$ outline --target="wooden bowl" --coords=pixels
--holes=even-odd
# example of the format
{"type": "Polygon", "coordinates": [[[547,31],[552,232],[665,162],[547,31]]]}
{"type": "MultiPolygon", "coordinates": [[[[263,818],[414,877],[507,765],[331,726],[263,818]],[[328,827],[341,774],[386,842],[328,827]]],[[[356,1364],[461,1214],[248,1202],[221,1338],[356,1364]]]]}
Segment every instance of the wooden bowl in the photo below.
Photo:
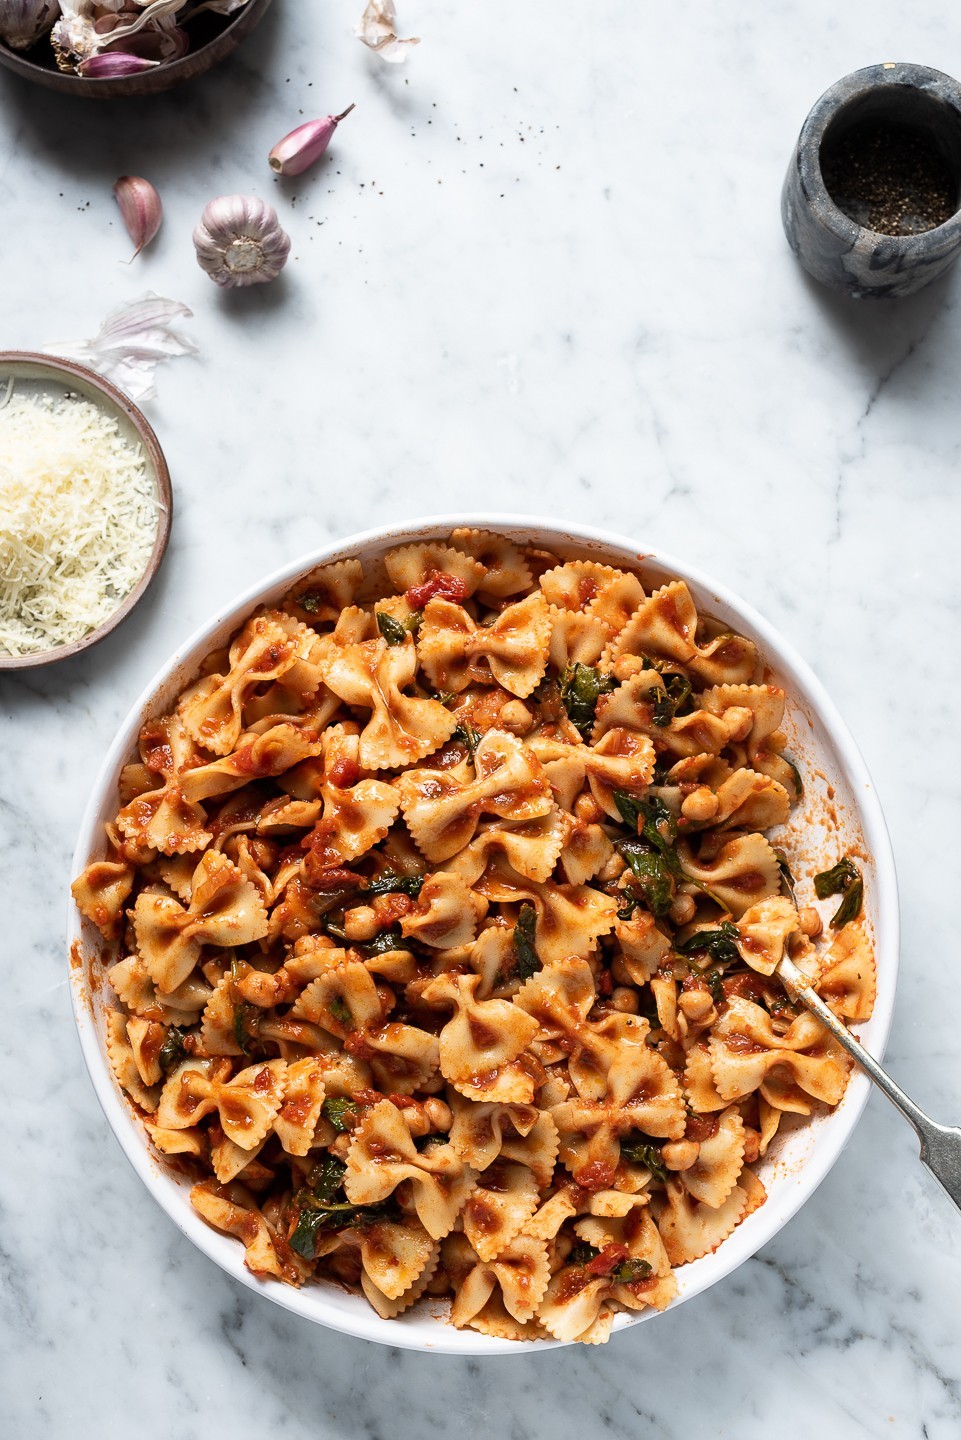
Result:
{"type": "Polygon", "coordinates": [[[87,368],[69,361],[29,352],[0,352],[0,387],[10,379],[37,382],[44,388],[65,388],[94,404],[116,421],[123,439],[142,444],[148,472],[156,487],[158,503],[157,529],[151,553],[141,578],[106,620],[77,642],[24,656],[0,655],[0,671],[34,668],[69,658],[95,645],[120,624],[142,597],[159,569],[168,544],[172,518],[173,498],[168,467],[155,433],[139,409],[114,386],[87,368]]]}
{"type": "Polygon", "coordinates": [[[248,0],[248,4],[233,18],[226,20],[210,13],[201,16],[191,31],[200,37],[202,42],[180,59],[134,75],[110,78],[87,78],[58,71],[47,36],[26,52],[14,51],[0,41],[0,64],[47,89],[93,99],[104,99],[160,93],[207,72],[227,57],[264,17],[273,0],[248,0]]]}

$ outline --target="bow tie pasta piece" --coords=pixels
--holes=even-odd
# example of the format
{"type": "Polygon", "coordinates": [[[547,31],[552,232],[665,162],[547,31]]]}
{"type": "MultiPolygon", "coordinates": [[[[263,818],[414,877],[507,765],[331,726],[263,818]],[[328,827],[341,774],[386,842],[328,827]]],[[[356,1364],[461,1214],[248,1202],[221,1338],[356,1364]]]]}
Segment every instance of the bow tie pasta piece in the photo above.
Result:
{"type": "Polygon", "coordinates": [[[161,787],[142,791],[131,798],[117,814],[117,829],[131,842],[169,854],[198,851],[211,842],[212,835],[206,828],[206,816],[200,805],[181,793],[181,780],[201,759],[184,727],[180,716],[176,713],[147,723],[141,730],[140,744],[146,769],[163,777],[164,783],[161,787]]]}
{"type": "Polygon", "coordinates": [[[741,1116],[735,1107],[730,1107],[720,1115],[715,1132],[699,1143],[697,1157],[693,1164],[679,1173],[679,1179],[694,1199],[711,1208],[718,1209],[725,1203],[737,1183],[743,1167],[745,1152],[745,1127],[741,1116]]]}
{"type": "Polygon", "coordinates": [[[639,656],[671,661],[688,669],[694,676],[705,684],[744,683],[752,680],[758,665],[757,651],[753,643],[740,636],[725,632],[701,644],[697,643],[698,615],[687,585],[681,581],[673,581],[656,591],[642,603],[632,618],[611,643],[602,658],[602,667],[618,672],[618,664],[624,657],[639,656]]]}
{"type": "MultiPolygon", "coordinates": [[[[593,1258],[571,1264],[559,1273],[539,1308],[539,1316],[552,1332],[561,1327],[565,1333],[591,1312],[578,1301],[595,1278],[603,1278],[606,1288],[590,1290],[590,1305],[598,1305],[598,1314],[606,1301],[618,1308],[638,1310],[648,1307],[664,1309],[677,1294],[677,1285],[664,1245],[653,1219],[646,1208],[634,1208],[622,1218],[587,1218],[577,1221],[573,1230],[583,1245],[595,1252],[593,1258]]],[[[584,1331],[572,1337],[584,1342],[584,1331]]]]}
{"type": "Polygon", "coordinates": [[[448,600],[434,599],[427,604],[418,636],[417,650],[421,666],[435,689],[462,692],[472,681],[489,682],[490,676],[512,694],[523,700],[532,693],[544,675],[549,656],[551,627],[549,607],[541,594],[536,592],[525,599],[509,605],[488,625],[478,626],[462,607],[448,600]],[[481,660],[487,661],[488,671],[478,665],[481,660]]]}
{"type": "Polygon", "coordinates": [[[141,956],[132,955],[116,962],[106,972],[106,977],[118,999],[128,1012],[169,1025],[188,1027],[195,1024],[213,992],[202,976],[193,975],[174,991],[160,995],[141,956]]]}
{"type": "Polygon", "coordinates": [[[550,787],[538,760],[527,752],[521,741],[506,732],[488,730],[475,751],[476,780],[465,783],[447,771],[431,769],[409,770],[398,781],[400,804],[408,830],[426,858],[436,863],[449,859],[466,846],[474,836],[481,814],[491,814],[508,821],[523,822],[549,814],[552,806],[550,787]]]}
{"type": "Polygon", "coordinates": [[[473,941],[478,925],[487,913],[487,902],[479,896],[456,874],[436,873],[426,879],[412,909],[400,917],[402,935],[434,948],[449,948],[468,944],[473,941]]]}
{"type": "Polygon", "coordinates": [[[485,579],[485,566],[468,553],[436,542],[410,544],[388,552],[384,559],[385,568],[394,588],[405,595],[413,609],[422,609],[435,594],[451,600],[463,600],[474,594],[485,579]]]}
{"type": "Polygon", "coordinates": [[[599,617],[612,635],[620,631],[645,599],[644,589],[636,576],[593,561],[574,560],[564,563],[542,574],[539,582],[541,590],[550,604],[562,610],[587,613],[599,617]]]}
{"type": "Polygon", "coordinates": [[[342,1039],[354,1032],[378,1027],[383,1021],[385,1014],[384,1000],[378,992],[374,979],[360,960],[348,960],[327,970],[304,989],[293,1007],[293,1015],[320,1026],[342,1039]]]}
{"type": "Polygon", "coordinates": [[[610,730],[595,744],[574,744],[549,736],[533,736],[529,743],[530,750],[540,760],[559,805],[569,812],[586,780],[598,805],[611,818],[620,823],[621,816],[613,796],[615,789],[641,795],[652,781],[655,762],[655,749],[649,738],[634,731],[618,727],[610,730]]]}
{"type": "Polygon", "coordinates": [[[323,777],[315,784],[323,806],[321,817],[305,844],[308,850],[307,879],[315,883],[325,870],[338,867],[361,856],[386,837],[398,813],[399,805],[397,794],[391,784],[368,777],[362,778],[361,753],[362,740],[355,728],[343,725],[327,730],[323,740],[323,777]]]}
{"type": "Polygon", "coordinates": [[[539,1194],[536,1178],[525,1165],[498,1160],[485,1171],[463,1209],[460,1217],[464,1232],[481,1260],[492,1261],[517,1236],[531,1218],[538,1206],[539,1194]]]}
{"type": "Polygon", "coordinates": [[[311,1149],[326,1095],[324,1068],[318,1058],[309,1056],[287,1065],[283,1103],[273,1122],[273,1129],[286,1153],[305,1157],[311,1149]]]}
{"type": "Polygon", "coordinates": [[[194,872],[190,905],[186,908],[172,896],[146,891],[141,891],[134,908],[133,919],[138,951],[151,978],[162,993],[168,994],[176,990],[187,978],[198,962],[203,944],[226,946],[247,944],[262,938],[267,934],[267,916],[258,891],[226,857],[215,851],[209,851],[202,858],[194,872]]]}
{"type": "Polygon", "coordinates": [[[654,719],[668,694],[662,676],[655,670],[643,669],[624,680],[615,690],[599,697],[592,737],[595,743],[610,730],[620,728],[637,731],[649,737],[659,752],[680,758],[708,754],[718,754],[733,742],[743,739],[752,722],[752,710],[734,703],[719,711],[699,707],[684,715],[673,715],[666,724],[654,719]]]}
{"type": "Polygon", "coordinates": [[[734,738],[743,740],[746,760],[754,770],[770,776],[784,786],[795,800],[800,798],[800,779],[795,767],[782,756],[786,737],[780,729],[785,709],[785,693],[780,687],[772,685],[728,685],[716,686],[703,692],[699,700],[704,710],[718,716],[723,722],[730,714],[741,715],[748,711],[751,718],[750,729],[734,738]]]}
{"type": "Polygon", "coordinates": [[[144,1080],[129,1033],[129,1026],[148,1023],[129,1019],[116,1011],[109,1011],[107,1017],[106,1045],[109,1062],[119,1085],[141,1109],[152,1114],[156,1109],[161,1087],[154,1081],[149,1083],[144,1080]]]}
{"type": "MultiPolygon", "coordinates": [[[[447,863],[447,872],[458,876],[469,885],[473,885],[496,858],[501,855],[508,866],[525,878],[543,883],[549,879],[559,858],[564,859],[566,872],[571,880],[566,861],[569,856],[568,842],[577,831],[575,820],[554,805],[546,815],[526,822],[496,822],[480,826],[474,838],[447,863]]],[[[599,827],[591,827],[599,832],[606,844],[605,859],[613,853],[613,848],[599,827]]],[[[592,849],[597,853],[596,841],[592,849]]]]}
{"type": "Polygon", "coordinates": [[[871,1017],[876,997],[876,965],[871,945],[862,925],[850,922],[840,930],[827,954],[817,987],[820,994],[838,1015],[857,1022],[865,1021],[871,1017]]]}
{"type": "Polygon", "coordinates": [[[453,1116],[449,1135],[450,1143],[465,1162],[478,1171],[483,1171],[503,1153],[505,1158],[518,1160],[533,1172],[541,1189],[546,1188],[552,1178],[558,1147],[557,1131],[549,1115],[530,1104],[475,1103],[451,1091],[449,1101],[453,1116]]]}
{"type": "Polygon", "coordinates": [[[157,1123],[166,1129],[181,1129],[192,1127],[207,1115],[218,1112],[220,1126],[228,1139],[245,1151],[253,1151],[263,1143],[283,1102],[286,1085],[287,1064],[279,1059],[256,1063],[246,1068],[229,1080],[230,1062],[226,1060],[209,1061],[187,1058],[168,1078],[163,1088],[157,1111],[157,1123]]]}
{"type": "Polygon", "coordinates": [[[475,995],[480,982],[479,976],[442,974],[422,991],[422,999],[429,1005],[453,1005],[456,1013],[440,1032],[439,1038],[441,1074],[453,1082],[498,1070],[519,1057],[537,1034],[538,1022],[508,1000],[478,1000],[475,995]]]}
{"type": "Polygon", "coordinates": [[[532,583],[531,570],[519,546],[504,537],[488,531],[459,527],[451,533],[451,543],[458,551],[468,554],[484,566],[485,573],[477,588],[481,594],[499,599],[530,590],[532,583]]]}
{"type": "Polygon", "coordinates": [[[595,666],[611,639],[612,631],[601,619],[588,613],[560,609],[552,605],[549,609],[551,632],[549,659],[552,666],[560,672],[573,665],[595,666]]]}
{"type": "Polygon", "coordinates": [[[362,563],[356,559],[349,559],[315,568],[300,580],[282,599],[281,608],[291,613],[295,619],[310,626],[334,624],[343,610],[351,605],[363,581],[364,572],[362,563]]]}
{"type": "Polygon", "coordinates": [[[736,919],[762,900],[778,895],[781,887],[781,877],[777,855],[768,841],[761,834],[749,833],[726,838],[722,835],[709,837],[696,854],[687,840],[678,843],[677,852],[685,873],[705,887],[736,919]]]}
{"type": "Polygon", "coordinates": [[[411,639],[392,647],[380,638],[333,648],[324,666],[324,678],[329,689],[348,705],[370,709],[371,716],[360,737],[359,753],[361,765],[367,770],[390,769],[412,764],[434,751],[450,738],[458,722],[440,702],[406,695],[403,691],[414,682],[418,659],[411,639]]]}
{"type": "Polygon", "coordinates": [[[256,780],[276,777],[321,752],[321,742],[313,732],[305,731],[285,720],[253,738],[237,737],[244,741],[237,751],[218,760],[185,772],[180,781],[180,791],[185,801],[190,804],[232,792],[256,780]]]}
{"type": "Polygon", "coordinates": [[[106,939],[118,939],[123,925],[124,905],[132,889],[136,871],[132,865],[115,861],[98,861],[89,864],[71,886],[71,893],[82,914],[96,925],[106,939]]]}
{"type": "Polygon", "coordinates": [[[714,1251],[744,1219],[764,1202],[766,1195],[763,1185],[751,1171],[746,1168],[741,1172],[738,1182],[720,1207],[714,1208],[697,1201],[678,1178],[669,1178],[666,1188],[666,1205],[658,1220],[658,1226],[670,1263],[675,1266],[690,1262],[714,1251]]]}
{"type": "Polygon", "coordinates": [[[386,1200],[403,1181],[409,1180],[413,1207],[423,1227],[434,1240],[441,1239],[450,1232],[477,1182],[477,1174],[463,1163],[449,1144],[430,1145],[422,1153],[417,1150],[400,1112],[389,1100],[383,1100],[370,1109],[354,1132],[346,1158],[347,1168],[343,1186],[351,1203],[361,1205],[375,1204],[386,1200]]]}
{"type": "Polygon", "coordinates": [[[682,1138],[685,1130],[685,1112],[679,1084],[664,1060],[654,1051],[646,1047],[638,1047],[626,1081],[623,1077],[608,1099],[575,1099],[553,1106],[550,1112],[560,1136],[560,1158],[579,1186],[592,1191],[613,1186],[621,1158],[621,1140],[637,1130],[646,1135],[676,1140],[682,1138]]]}
{"type": "MultiPolygon", "coordinates": [[[[310,630],[280,611],[270,611],[251,618],[232,641],[229,651],[229,672],[206,675],[187,691],[180,702],[180,712],[186,732],[205,749],[223,757],[234,750],[242,730],[242,710],[247,697],[255,688],[280,679],[297,663],[309,661],[316,637],[310,630]]],[[[314,664],[311,668],[314,690],[321,682],[320,670],[314,664]]]]}
{"type": "Polygon", "coordinates": [[[535,943],[537,957],[545,967],[572,956],[588,954],[594,948],[599,938],[613,930],[616,920],[617,902],[611,897],[589,886],[578,886],[533,882],[511,870],[509,866],[499,863],[490,867],[474,888],[490,901],[521,904],[528,900],[536,910],[535,943]]]}
{"type": "Polygon", "coordinates": [[[763,975],[773,975],[784,955],[789,937],[798,931],[800,922],[796,909],[786,897],[776,896],[761,901],[744,912],[737,923],[738,938],[735,942],[741,957],[751,968],[763,975]]]}
{"type": "Polygon", "coordinates": [[[769,1102],[781,1108],[799,1108],[804,1104],[779,1105],[778,1100],[784,1098],[779,1086],[778,1072],[788,1072],[804,1095],[833,1106],[839,1103],[846,1085],[849,1063],[843,1051],[814,1017],[806,1013],[797,1017],[783,1034],[778,1035],[766,1010],[741,996],[732,996],[712,1032],[710,1047],[712,1070],[717,1091],[727,1101],[740,1099],[760,1088],[769,1102]]]}
{"type": "Polygon", "coordinates": [[[617,918],[614,931],[621,952],[620,957],[634,984],[641,985],[649,982],[659,969],[670,958],[672,947],[668,936],[658,928],[653,915],[641,909],[635,909],[629,919],[617,918]]]}
{"type": "Polygon", "coordinates": [[[519,1234],[495,1257],[484,1263],[472,1250],[473,1262],[460,1280],[451,1312],[451,1321],[458,1328],[469,1326],[484,1333],[511,1338],[527,1338],[544,1332],[529,1325],[551,1278],[546,1242],[526,1234],[519,1234]]]}
{"type": "Polygon", "coordinates": [[[717,832],[730,829],[765,830],[786,822],[790,815],[791,801],[788,791],[777,780],[746,768],[742,768],[735,771],[719,785],[715,795],[716,807],[712,806],[713,813],[704,822],[690,822],[710,825],[717,832]]]}
{"type": "Polygon", "coordinates": [[[431,1239],[421,1227],[380,1224],[364,1228],[360,1244],[362,1259],[361,1288],[372,1307],[383,1319],[391,1319],[409,1309],[425,1292],[437,1270],[440,1258],[440,1245],[431,1239]],[[398,1276],[411,1271],[426,1251],[426,1257],[420,1270],[406,1287],[397,1294],[387,1294],[381,1285],[381,1279],[394,1290],[398,1282],[398,1276]]]}
{"type": "Polygon", "coordinates": [[[190,1193],[192,1207],[214,1228],[238,1237],[244,1246],[246,1267],[256,1276],[272,1276],[299,1287],[307,1277],[310,1267],[285,1245],[281,1245],[281,1237],[273,1233],[249,1191],[240,1184],[223,1185],[215,1180],[208,1180],[194,1186],[190,1193]]]}

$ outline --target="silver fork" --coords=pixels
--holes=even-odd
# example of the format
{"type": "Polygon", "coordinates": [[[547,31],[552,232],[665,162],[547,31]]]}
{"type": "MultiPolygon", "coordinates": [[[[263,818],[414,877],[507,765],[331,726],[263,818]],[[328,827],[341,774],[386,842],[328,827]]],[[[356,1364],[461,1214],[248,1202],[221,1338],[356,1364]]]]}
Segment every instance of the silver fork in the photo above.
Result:
{"type": "Polygon", "coordinates": [[[805,977],[786,956],[778,965],[778,973],[807,1009],[816,1016],[914,1128],[920,1142],[920,1157],[922,1162],[957,1206],[961,1209],[961,1128],[937,1124],[907,1095],[853,1036],[808,983],[805,977]]]}

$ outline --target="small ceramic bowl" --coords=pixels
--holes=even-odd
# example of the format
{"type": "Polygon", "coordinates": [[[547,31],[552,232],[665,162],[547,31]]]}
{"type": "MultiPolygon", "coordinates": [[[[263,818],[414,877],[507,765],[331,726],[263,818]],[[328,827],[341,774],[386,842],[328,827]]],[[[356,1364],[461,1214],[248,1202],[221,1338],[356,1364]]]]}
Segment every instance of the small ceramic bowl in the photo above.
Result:
{"type": "MultiPolygon", "coordinates": [[[[357,535],[304,556],[259,581],[209,619],[167,661],[134,704],[105,757],[84,816],[73,861],[73,876],[104,853],[104,822],[116,815],[118,774],[134,752],[144,719],[165,713],[210,651],[222,645],[256,607],[273,603],[314,566],[356,557],[372,568],[394,546],[448,537],[459,526],[477,527],[544,548],[563,558],[585,558],[636,569],[650,589],[676,577],[686,580],[699,612],[757,642],[773,679],[789,693],[785,723],[789,752],[801,762],[806,792],[779,839],[788,846],[797,877],[805,882],[847,850],[857,852],[865,874],[865,919],[874,936],[879,988],[873,1018],[857,1032],[873,1055],[882,1056],[891,1021],[898,964],[898,906],[893,857],[878,799],[859,753],[841,717],[809,667],[758,611],[686,563],[609,532],[522,515],[473,514],[435,517],[357,535]]],[[[151,1150],[143,1124],[119,1089],[108,1064],[104,1036],[110,989],[103,981],[103,940],[69,901],[67,934],[74,1009],[86,1064],[110,1126],[146,1188],[185,1235],[236,1280],[305,1319],[354,1336],[413,1350],[479,1355],[545,1353],[562,1346],[558,1341],[514,1342],[451,1327],[443,1301],[423,1301],[393,1321],[380,1318],[362,1296],[319,1280],[298,1290],[274,1279],[258,1280],[244,1265],[244,1249],[235,1239],[212,1230],[189,1205],[190,1180],[151,1150]]],[[[670,1309],[723,1279],[777,1233],[812,1194],[850,1138],[872,1087],[866,1075],[854,1072],[839,1107],[782,1134],[758,1170],[769,1196],[714,1252],[678,1269],[679,1294],[670,1309]]],[[[658,1320],[657,1311],[647,1310],[636,1316],[618,1315],[613,1333],[658,1320]]],[[[205,1284],[200,1266],[194,1283],[205,1284]]]]}
{"type": "Polygon", "coordinates": [[[141,578],[108,618],[80,640],[57,648],[22,656],[0,655],[0,672],[33,668],[69,658],[95,645],[120,624],[142,597],[159,569],[168,543],[172,519],[173,499],[168,467],[155,432],[139,409],[114,386],[87,368],[73,362],[28,352],[0,352],[0,392],[4,391],[9,380],[43,392],[70,392],[92,403],[117,422],[121,436],[130,443],[139,443],[144,451],[147,473],[156,487],[158,502],[157,529],[151,554],[141,578]]]}
{"type": "Polygon", "coordinates": [[[842,78],[820,97],[805,120],[787,170],[781,198],[782,222],[788,242],[803,267],[819,282],[854,299],[891,299],[909,296],[943,275],[961,253],[961,86],[954,78],[925,66],[888,62],[865,68],[842,78]],[[910,233],[887,233],[869,228],[853,206],[844,207],[832,196],[824,174],[834,152],[863,126],[886,127],[889,135],[896,129],[911,136],[940,160],[953,189],[954,211],[939,224],[910,233]]]}
{"type": "Polygon", "coordinates": [[[248,0],[248,4],[233,17],[227,19],[206,13],[192,26],[200,42],[180,59],[134,75],[109,78],[87,78],[57,70],[50,44],[46,36],[28,52],[15,51],[0,41],[0,64],[41,86],[61,93],[95,99],[108,99],[155,94],[170,89],[205,73],[227,58],[264,17],[273,0],[248,0]]]}

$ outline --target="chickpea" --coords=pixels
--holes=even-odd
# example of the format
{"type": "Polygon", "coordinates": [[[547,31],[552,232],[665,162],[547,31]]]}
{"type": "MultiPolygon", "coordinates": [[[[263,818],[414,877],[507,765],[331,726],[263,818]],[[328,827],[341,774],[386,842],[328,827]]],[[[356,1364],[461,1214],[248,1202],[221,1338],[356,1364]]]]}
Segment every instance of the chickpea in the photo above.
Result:
{"type": "Polygon", "coordinates": [[[726,713],[731,728],[730,733],[730,740],[736,743],[746,740],[754,725],[754,712],[748,707],[730,707],[726,713]]]}
{"type": "Polygon", "coordinates": [[[613,990],[610,1003],[615,1010],[624,1013],[637,1014],[639,1010],[639,1002],[635,991],[631,988],[620,986],[613,990]]]}
{"type": "Polygon", "coordinates": [[[622,655],[615,661],[613,671],[615,678],[620,682],[627,680],[633,675],[642,672],[646,667],[643,657],[632,655],[622,655]]]}
{"type": "Polygon", "coordinates": [[[342,1133],[337,1135],[328,1148],[329,1152],[338,1159],[345,1160],[351,1141],[351,1136],[347,1133],[342,1133]]]}
{"type": "Polygon", "coordinates": [[[631,985],[635,982],[622,956],[617,956],[612,962],[610,968],[613,979],[621,986],[626,986],[631,985]]]}
{"type": "Polygon", "coordinates": [[[425,1108],[420,1105],[404,1107],[401,1113],[410,1134],[414,1137],[421,1137],[430,1133],[431,1127],[425,1108]]]}
{"type": "Polygon", "coordinates": [[[617,880],[627,867],[625,862],[619,854],[614,853],[597,874],[596,879],[604,884],[617,880]]]}
{"type": "Polygon", "coordinates": [[[349,940],[362,942],[371,940],[378,933],[380,926],[376,914],[371,906],[358,906],[346,912],[344,919],[344,930],[349,940]]]}
{"type": "Polygon", "coordinates": [[[561,1260],[565,1260],[571,1252],[574,1243],[572,1237],[565,1233],[561,1233],[556,1236],[553,1247],[555,1255],[561,1260]]]}
{"type": "Polygon", "coordinates": [[[694,1023],[701,1023],[706,1021],[714,1007],[712,996],[706,988],[698,987],[682,991],[678,1000],[679,1007],[687,1019],[694,1023]]]}
{"type": "Polygon", "coordinates": [[[811,906],[801,907],[799,914],[800,931],[809,938],[815,938],[821,934],[823,926],[821,918],[817,910],[811,906]]]}
{"type": "Polygon", "coordinates": [[[430,1122],[432,1130],[445,1133],[450,1130],[452,1123],[452,1113],[449,1107],[444,1101],[433,1097],[424,1102],[424,1110],[430,1122]]]}
{"type": "Polygon", "coordinates": [[[448,1293],[451,1287],[446,1271],[440,1267],[426,1286],[426,1293],[435,1296],[442,1296],[448,1293]]]}
{"type": "Polygon", "coordinates": [[[670,908],[669,917],[673,925],[678,926],[685,925],[693,919],[696,909],[696,905],[692,896],[685,894],[680,894],[674,900],[670,908]]]}
{"type": "Polygon", "coordinates": [[[575,801],[573,811],[576,818],[587,823],[597,823],[605,818],[603,813],[590,793],[582,793],[575,801]]]}
{"type": "Polygon", "coordinates": [[[695,823],[702,823],[710,820],[717,814],[719,803],[717,795],[706,786],[698,786],[681,803],[681,813],[687,819],[695,823]]]}
{"type": "Polygon", "coordinates": [[[533,717],[527,706],[521,700],[515,699],[504,704],[500,711],[498,722],[501,727],[516,735],[526,734],[531,728],[533,724],[533,717]]]}
{"type": "Polygon", "coordinates": [[[698,1158],[700,1147],[697,1142],[689,1140],[680,1140],[666,1143],[661,1149],[661,1157],[666,1167],[671,1171],[680,1172],[688,1170],[695,1164],[698,1158]]]}
{"type": "Polygon", "coordinates": [[[745,1145],[744,1154],[744,1163],[751,1164],[759,1158],[760,1150],[760,1133],[752,1128],[745,1126],[743,1133],[745,1145]]]}

